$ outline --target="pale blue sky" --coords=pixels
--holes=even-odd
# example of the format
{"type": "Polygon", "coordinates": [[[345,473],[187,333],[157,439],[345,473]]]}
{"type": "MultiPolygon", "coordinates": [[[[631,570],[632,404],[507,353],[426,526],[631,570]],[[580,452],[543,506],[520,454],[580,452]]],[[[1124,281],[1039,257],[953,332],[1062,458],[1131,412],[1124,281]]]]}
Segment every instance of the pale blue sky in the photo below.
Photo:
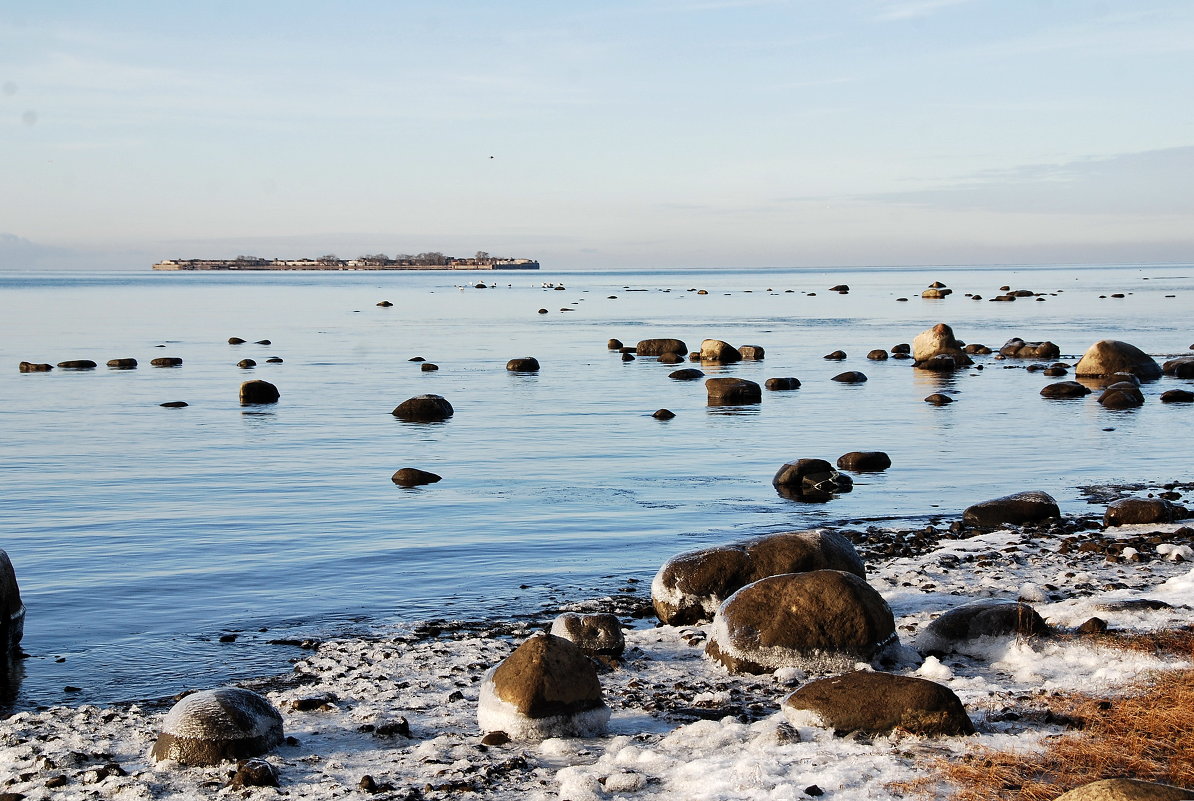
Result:
{"type": "Polygon", "coordinates": [[[10,0],[0,5],[0,266],[143,267],[160,258],[386,253],[434,250],[465,256],[477,250],[540,258],[545,267],[784,267],[821,265],[1194,261],[1194,4],[1186,0],[679,0],[536,2],[101,2],[10,0]]]}

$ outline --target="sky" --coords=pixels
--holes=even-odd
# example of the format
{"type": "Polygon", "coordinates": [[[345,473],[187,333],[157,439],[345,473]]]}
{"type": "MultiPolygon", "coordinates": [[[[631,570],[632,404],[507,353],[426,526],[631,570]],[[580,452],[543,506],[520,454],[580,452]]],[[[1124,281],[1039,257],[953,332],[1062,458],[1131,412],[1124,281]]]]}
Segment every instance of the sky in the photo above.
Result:
{"type": "Polygon", "coordinates": [[[529,257],[561,269],[1193,262],[1194,241],[1194,4],[1186,0],[408,0],[245,0],[180,3],[6,0],[0,3],[0,268],[145,268],[163,258],[296,257],[432,251],[529,257]]]}

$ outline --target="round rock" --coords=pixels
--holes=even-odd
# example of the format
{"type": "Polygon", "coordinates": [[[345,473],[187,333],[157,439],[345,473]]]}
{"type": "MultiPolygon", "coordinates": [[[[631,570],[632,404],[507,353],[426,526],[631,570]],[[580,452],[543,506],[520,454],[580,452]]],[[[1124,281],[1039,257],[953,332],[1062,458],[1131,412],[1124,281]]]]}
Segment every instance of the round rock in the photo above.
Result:
{"type": "Polygon", "coordinates": [[[1061,381],[1048,384],[1041,389],[1040,394],[1044,398],[1058,399],[1079,398],[1091,394],[1092,390],[1080,383],[1075,381],[1061,381]]]}
{"type": "Polygon", "coordinates": [[[392,411],[393,415],[407,422],[437,422],[446,420],[454,415],[454,409],[448,401],[441,396],[433,394],[424,394],[407,399],[400,404],[392,411]]]}
{"type": "Polygon", "coordinates": [[[507,362],[506,367],[507,371],[516,372],[537,372],[541,368],[536,358],[530,356],[511,359],[507,362]]]}
{"type": "Polygon", "coordinates": [[[868,352],[866,359],[874,361],[881,361],[888,360],[889,356],[888,352],[883,349],[875,349],[868,352]]]}
{"type": "Polygon", "coordinates": [[[1098,398],[1098,402],[1107,409],[1120,410],[1141,407],[1145,402],[1145,398],[1139,386],[1131,382],[1120,381],[1105,388],[1098,398]]]}
{"type": "Polygon", "coordinates": [[[977,503],[965,509],[963,513],[963,521],[965,525],[983,528],[994,528],[1009,524],[1015,525],[1040,522],[1061,516],[1057,501],[1044,491],[1025,491],[977,503]]]}
{"type": "Polygon", "coordinates": [[[682,354],[669,352],[662,354],[658,357],[658,362],[662,364],[675,364],[684,362],[685,358],[682,354]]]}
{"type": "Polygon", "coordinates": [[[774,377],[766,379],[764,386],[768,391],[788,391],[800,388],[801,382],[796,377],[774,377]]]}
{"type": "Polygon", "coordinates": [[[917,649],[926,654],[941,654],[954,652],[965,648],[966,644],[985,637],[1032,636],[1048,635],[1052,631],[1032,606],[1021,602],[997,600],[981,600],[951,609],[933,620],[922,632],[917,641],[917,649]]]}
{"type": "Polygon", "coordinates": [[[836,382],[852,384],[859,383],[863,383],[867,381],[867,376],[863,373],[859,371],[847,371],[834,376],[832,380],[836,382]]]}
{"type": "Polygon", "coordinates": [[[941,393],[934,393],[924,398],[924,402],[937,406],[942,406],[952,404],[955,400],[948,395],[941,393]]]}
{"type": "Polygon", "coordinates": [[[805,458],[784,464],[773,477],[772,484],[781,496],[794,500],[813,502],[824,502],[830,500],[835,494],[852,491],[852,479],[838,472],[825,459],[805,458]]]}
{"type": "Polygon", "coordinates": [[[1006,357],[1013,358],[1050,360],[1060,358],[1060,348],[1055,344],[1049,341],[1041,342],[1028,342],[1019,338],[1014,338],[1007,341],[999,352],[1006,357]]]}
{"type": "Polygon", "coordinates": [[[675,413],[665,408],[661,408],[653,413],[652,417],[659,420],[669,420],[675,418],[675,413]]]}
{"type": "Polygon", "coordinates": [[[762,346],[754,345],[744,345],[737,348],[742,360],[753,361],[763,360],[765,356],[765,351],[762,346]]]}
{"type": "Polygon", "coordinates": [[[702,362],[718,363],[725,364],[741,361],[742,357],[737,348],[724,341],[712,339],[702,340],[700,351],[700,358],[702,362]]]}
{"type": "Polygon", "coordinates": [[[255,367],[257,364],[255,360],[246,358],[238,362],[236,366],[242,369],[247,369],[255,367]]]}
{"type": "Polygon", "coordinates": [[[1090,346],[1076,366],[1075,371],[1077,376],[1105,376],[1120,372],[1130,373],[1143,380],[1158,379],[1163,373],[1162,368],[1153,359],[1138,348],[1126,342],[1108,339],[1099,341],[1090,346]]]}
{"type": "Polygon", "coordinates": [[[269,382],[261,380],[252,380],[241,383],[239,395],[241,405],[264,404],[270,404],[278,402],[280,394],[276,386],[269,382]]]}
{"type": "Polygon", "coordinates": [[[178,357],[159,357],[151,360],[150,364],[154,367],[165,368],[171,368],[181,366],[183,362],[182,358],[178,357]]]}
{"type": "Polygon", "coordinates": [[[755,382],[740,378],[732,377],[707,378],[705,385],[707,392],[707,405],[737,405],[761,403],[761,387],[755,382]]]}
{"type": "Polygon", "coordinates": [[[47,372],[51,371],[53,369],[53,365],[46,363],[33,363],[26,361],[19,362],[19,372],[24,373],[47,372]]]}
{"type": "Polygon", "coordinates": [[[702,379],[705,375],[701,370],[693,368],[685,368],[670,373],[668,377],[674,380],[687,381],[702,379]]]}
{"type": "Polygon", "coordinates": [[[705,653],[735,673],[766,673],[785,667],[820,670],[847,669],[859,661],[868,661],[884,648],[897,642],[892,611],[877,591],[853,573],[830,570],[777,575],[746,585],[725,601],[716,613],[705,653]]]}
{"type": "Polygon", "coordinates": [[[635,348],[635,353],[640,356],[658,356],[664,353],[671,353],[688,354],[688,347],[683,340],[675,339],[658,338],[642,340],[638,342],[635,348]]]}
{"type": "Polygon", "coordinates": [[[899,729],[920,736],[974,735],[975,729],[960,700],[950,688],[925,679],[880,672],[856,671],[842,675],[813,681],[801,687],[783,700],[781,708],[791,723],[797,726],[815,722],[832,729],[838,736],[856,732],[879,735],[899,729]]]}
{"type": "Polygon", "coordinates": [[[625,346],[623,344],[620,339],[612,338],[608,340],[607,345],[607,350],[619,350],[625,346]]]}
{"type": "Polygon", "coordinates": [[[1194,403],[1194,392],[1180,389],[1173,389],[1163,392],[1159,399],[1163,403],[1194,403]]]}
{"type": "Polygon", "coordinates": [[[97,367],[97,363],[91,360],[81,359],[76,360],[69,360],[57,363],[57,366],[62,369],[82,370],[93,369],[97,367]]]}
{"type": "Polygon", "coordinates": [[[564,613],[554,620],[550,631],[552,635],[568,640],[590,656],[621,656],[625,649],[625,639],[620,623],[615,615],[607,613],[584,614],[564,613]]]}
{"type": "Polygon", "coordinates": [[[226,760],[245,759],[261,755],[278,745],[283,739],[282,716],[268,700],[253,692],[238,688],[221,688],[194,693],[184,698],[173,707],[163,720],[162,729],[150,753],[153,761],[171,760],[184,765],[214,765],[226,760]]]}
{"type": "Polygon", "coordinates": [[[911,350],[914,361],[914,366],[929,369],[955,369],[973,364],[973,360],[965,353],[963,345],[955,338],[953,330],[948,324],[940,323],[922,332],[915,337],[911,346],[911,350]],[[952,362],[952,367],[947,367],[947,362],[952,362]]]}
{"type": "Polygon", "coordinates": [[[891,460],[888,454],[882,451],[860,452],[856,451],[847,453],[838,458],[836,464],[838,468],[858,472],[876,472],[885,470],[891,466],[891,460]]]}
{"type": "Polygon", "coordinates": [[[434,473],[416,468],[406,467],[398,470],[391,477],[393,482],[399,486],[410,487],[425,485],[438,482],[443,478],[434,473]]]}
{"type": "Polygon", "coordinates": [[[1106,510],[1103,523],[1107,527],[1136,524],[1154,524],[1171,523],[1180,518],[1179,511],[1170,501],[1157,498],[1122,498],[1111,503],[1106,510]]]}

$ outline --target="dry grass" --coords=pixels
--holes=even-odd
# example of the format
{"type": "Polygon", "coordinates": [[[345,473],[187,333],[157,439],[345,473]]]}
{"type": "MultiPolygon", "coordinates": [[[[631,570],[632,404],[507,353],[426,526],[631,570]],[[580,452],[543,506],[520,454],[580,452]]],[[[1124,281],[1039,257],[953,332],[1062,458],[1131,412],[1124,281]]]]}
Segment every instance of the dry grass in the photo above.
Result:
{"type": "MultiPolygon", "coordinates": [[[[1048,699],[1051,713],[1077,722],[1077,730],[1046,740],[1043,752],[1021,753],[978,748],[960,760],[938,762],[933,778],[903,787],[905,791],[927,793],[942,779],[956,788],[952,801],[1050,801],[1069,789],[1103,778],[1127,777],[1194,788],[1194,669],[1159,673],[1127,695],[1104,700],[1076,694],[1048,699]]],[[[1106,635],[1098,639],[1102,644],[1132,650],[1194,658],[1194,629],[1186,629],[1137,635],[1106,635]]]]}

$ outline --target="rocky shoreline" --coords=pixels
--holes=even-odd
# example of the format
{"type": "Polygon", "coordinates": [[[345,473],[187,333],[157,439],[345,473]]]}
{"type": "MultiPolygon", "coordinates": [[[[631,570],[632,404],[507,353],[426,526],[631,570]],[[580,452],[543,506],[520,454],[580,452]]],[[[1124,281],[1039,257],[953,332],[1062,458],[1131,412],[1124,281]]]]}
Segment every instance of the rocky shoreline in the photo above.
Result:
{"type": "Polygon", "coordinates": [[[17,713],[0,722],[0,799],[169,799],[238,791],[256,797],[435,799],[459,797],[593,799],[667,797],[702,798],[903,797],[896,784],[924,778],[931,759],[964,753],[973,746],[1030,748],[1067,727],[1045,708],[1049,694],[1073,691],[1108,694],[1154,671],[1191,666],[1177,657],[1116,648],[1117,638],[1135,632],[1189,629],[1194,623],[1194,571],[1184,556],[1194,545],[1194,528],[1178,522],[1104,527],[1099,507],[1124,498],[1188,493],[1194,484],[1172,483],[1083,488],[1093,513],[984,530],[942,517],[921,529],[839,526],[835,532],[852,541],[867,565],[867,579],[891,607],[901,647],[884,655],[881,670],[946,686],[961,699],[978,735],[933,737],[904,733],[838,735],[817,725],[794,725],[779,709],[784,696],[825,676],[814,669],[785,668],[756,675],[733,675],[704,655],[711,624],[657,625],[644,581],[629,576],[620,592],[516,620],[424,621],[384,636],[309,642],[289,675],[242,683],[280,710],[285,737],[264,759],[280,786],[253,788],[234,762],[194,767],[148,758],[172,700],[106,706],[57,707],[17,713]],[[600,693],[612,713],[605,736],[512,741],[486,736],[477,716],[487,674],[560,612],[616,614],[625,633],[625,654],[599,660],[600,693]],[[987,638],[963,652],[927,656],[910,647],[933,619],[964,602],[987,599],[1032,604],[1057,636],[987,638]],[[1082,625],[1096,616],[1106,625],[1100,630],[1082,625]]]}

